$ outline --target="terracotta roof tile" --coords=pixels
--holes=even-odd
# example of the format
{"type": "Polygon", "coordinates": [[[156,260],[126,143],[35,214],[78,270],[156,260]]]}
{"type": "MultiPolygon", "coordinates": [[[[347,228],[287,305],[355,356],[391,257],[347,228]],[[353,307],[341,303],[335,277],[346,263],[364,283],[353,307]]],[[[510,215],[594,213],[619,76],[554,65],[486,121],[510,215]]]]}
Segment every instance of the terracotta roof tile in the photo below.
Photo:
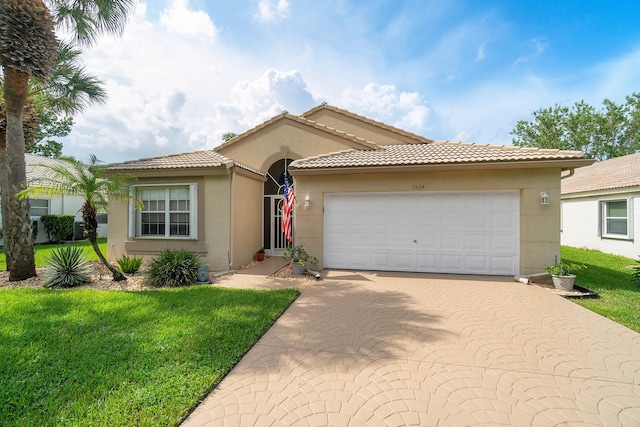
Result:
{"type": "Polygon", "coordinates": [[[547,160],[584,159],[584,153],[577,151],[567,151],[526,148],[507,146],[497,146],[468,143],[442,142],[400,145],[388,145],[382,146],[383,150],[369,151],[351,149],[296,161],[291,164],[291,169],[308,169],[381,166],[452,164],[547,160]]]}
{"type": "Polygon", "coordinates": [[[234,165],[238,167],[260,175],[265,175],[260,172],[242,164],[235,162],[231,159],[212,150],[199,151],[167,155],[163,156],[127,161],[120,163],[108,164],[108,170],[116,171],[121,170],[143,170],[166,169],[210,168],[226,167],[234,165]]]}
{"type": "Polygon", "coordinates": [[[562,180],[562,194],[569,194],[602,190],[623,188],[627,187],[640,186],[640,153],[636,153],[629,155],[610,159],[605,161],[597,162],[592,165],[574,170],[576,174],[562,180]]]}
{"type": "Polygon", "coordinates": [[[343,115],[372,125],[404,136],[414,140],[417,143],[433,142],[435,141],[424,137],[404,130],[366,117],[328,104],[324,101],[323,103],[302,114],[301,117],[305,118],[320,110],[324,109],[337,112],[343,115]]]}
{"type": "Polygon", "coordinates": [[[59,165],[67,168],[68,164],[62,160],[28,153],[25,153],[26,171],[28,181],[31,182],[41,180],[57,179],[57,178],[54,172],[48,168],[39,165],[54,166],[59,165]]]}
{"type": "Polygon", "coordinates": [[[381,149],[378,145],[370,141],[325,125],[303,117],[290,114],[286,111],[283,111],[282,113],[235,137],[214,148],[215,151],[220,151],[231,145],[235,144],[249,136],[282,119],[289,119],[301,124],[339,137],[353,142],[362,146],[362,148],[375,149],[381,149]]]}

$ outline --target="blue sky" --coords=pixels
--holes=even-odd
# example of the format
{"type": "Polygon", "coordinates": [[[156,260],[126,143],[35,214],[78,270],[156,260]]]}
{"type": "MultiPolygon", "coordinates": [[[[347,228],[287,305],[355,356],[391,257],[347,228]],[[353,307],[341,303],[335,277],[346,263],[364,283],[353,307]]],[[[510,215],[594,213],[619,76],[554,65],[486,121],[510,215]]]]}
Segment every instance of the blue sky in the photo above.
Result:
{"type": "Polygon", "coordinates": [[[77,118],[72,134],[63,140],[65,153],[86,160],[91,152],[106,162],[112,162],[216,147],[225,131],[240,133],[285,110],[297,115],[323,102],[435,139],[510,145],[516,121],[531,118],[532,111],[557,104],[569,105],[582,100],[599,107],[604,97],[623,103],[625,96],[640,91],[640,4],[636,2],[560,1],[421,1],[173,0],[139,1],[121,38],[105,37],[84,54],[87,68],[105,81],[110,98],[106,105],[93,107],[77,118]]]}

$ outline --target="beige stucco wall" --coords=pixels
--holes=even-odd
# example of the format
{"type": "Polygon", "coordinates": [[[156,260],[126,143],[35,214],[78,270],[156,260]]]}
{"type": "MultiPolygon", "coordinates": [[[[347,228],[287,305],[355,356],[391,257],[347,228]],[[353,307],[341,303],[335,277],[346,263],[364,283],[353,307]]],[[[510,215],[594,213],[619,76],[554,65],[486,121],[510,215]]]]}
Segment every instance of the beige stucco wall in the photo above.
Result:
{"type": "Polygon", "coordinates": [[[140,178],[136,184],[156,184],[197,183],[197,212],[198,236],[197,240],[183,239],[132,238],[128,237],[129,222],[129,208],[128,203],[119,201],[109,201],[109,214],[110,224],[108,234],[108,258],[113,262],[123,254],[150,257],[154,256],[160,251],[167,248],[191,250],[200,253],[204,262],[214,271],[227,269],[230,244],[230,174],[208,176],[159,178],[140,178]]]}
{"type": "Polygon", "coordinates": [[[322,264],[323,250],[323,205],[324,195],[328,193],[363,192],[411,192],[414,185],[424,185],[424,191],[461,191],[520,190],[520,274],[530,274],[543,272],[546,265],[553,263],[560,250],[560,168],[548,168],[546,169],[518,169],[496,170],[412,172],[398,173],[343,174],[300,175],[293,171],[296,182],[296,193],[298,200],[303,200],[308,193],[311,198],[311,207],[304,207],[302,202],[296,209],[295,234],[295,243],[305,245],[308,251],[318,257],[322,264]],[[540,193],[544,189],[550,196],[550,205],[540,205],[540,193]]]}
{"type": "Polygon", "coordinates": [[[415,142],[415,140],[406,136],[390,131],[368,123],[345,116],[329,110],[324,110],[320,109],[306,118],[321,123],[327,126],[353,134],[372,142],[380,144],[395,144],[415,142]]]}
{"type": "Polygon", "coordinates": [[[262,233],[263,213],[262,202],[264,181],[260,180],[241,174],[235,174],[233,180],[233,190],[231,225],[233,239],[232,244],[232,268],[237,268],[250,261],[254,258],[255,254],[262,246],[262,233]]]}
{"type": "Polygon", "coordinates": [[[293,159],[299,159],[351,148],[354,144],[350,141],[307,126],[285,118],[254,134],[246,136],[242,140],[224,147],[219,147],[215,149],[220,153],[254,169],[262,171],[266,171],[275,161],[286,158],[293,159]]]}

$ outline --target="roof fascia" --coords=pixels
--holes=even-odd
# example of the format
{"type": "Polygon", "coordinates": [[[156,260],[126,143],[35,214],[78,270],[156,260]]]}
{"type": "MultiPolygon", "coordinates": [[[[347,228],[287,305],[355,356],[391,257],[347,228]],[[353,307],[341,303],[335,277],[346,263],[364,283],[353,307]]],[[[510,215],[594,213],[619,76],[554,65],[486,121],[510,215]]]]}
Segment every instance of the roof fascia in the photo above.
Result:
{"type": "Polygon", "coordinates": [[[561,199],[565,200],[572,199],[603,196],[621,195],[631,193],[635,193],[640,192],[640,185],[635,185],[635,186],[605,189],[585,191],[566,194],[561,194],[561,199]]]}
{"type": "Polygon", "coordinates": [[[377,166],[324,168],[304,169],[290,168],[290,172],[293,176],[300,175],[346,174],[384,173],[391,172],[414,172],[447,171],[482,170],[511,169],[528,169],[559,168],[563,171],[591,164],[593,160],[587,159],[570,159],[566,160],[511,161],[507,162],[471,163],[416,165],[377,166]]]}

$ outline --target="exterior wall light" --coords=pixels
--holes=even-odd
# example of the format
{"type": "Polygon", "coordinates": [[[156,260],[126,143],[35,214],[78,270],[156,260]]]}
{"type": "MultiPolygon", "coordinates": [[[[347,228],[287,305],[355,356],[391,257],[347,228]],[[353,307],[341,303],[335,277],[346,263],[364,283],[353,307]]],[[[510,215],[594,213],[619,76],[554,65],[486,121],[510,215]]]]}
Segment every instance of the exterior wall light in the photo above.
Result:
{"type": "Polygon", "coordinates": [[[540,194],[540,201],[541,205],[548,205],[549,203],[549,196],[545,190],[543,190],[540,194]]]}
{"type": "Polygon", "coordinates": [[[311,197],[310,199],[310,195],[307,194],[305,198],[305,207],[309,207],[311,203],[310,204],[311,197]]]}

